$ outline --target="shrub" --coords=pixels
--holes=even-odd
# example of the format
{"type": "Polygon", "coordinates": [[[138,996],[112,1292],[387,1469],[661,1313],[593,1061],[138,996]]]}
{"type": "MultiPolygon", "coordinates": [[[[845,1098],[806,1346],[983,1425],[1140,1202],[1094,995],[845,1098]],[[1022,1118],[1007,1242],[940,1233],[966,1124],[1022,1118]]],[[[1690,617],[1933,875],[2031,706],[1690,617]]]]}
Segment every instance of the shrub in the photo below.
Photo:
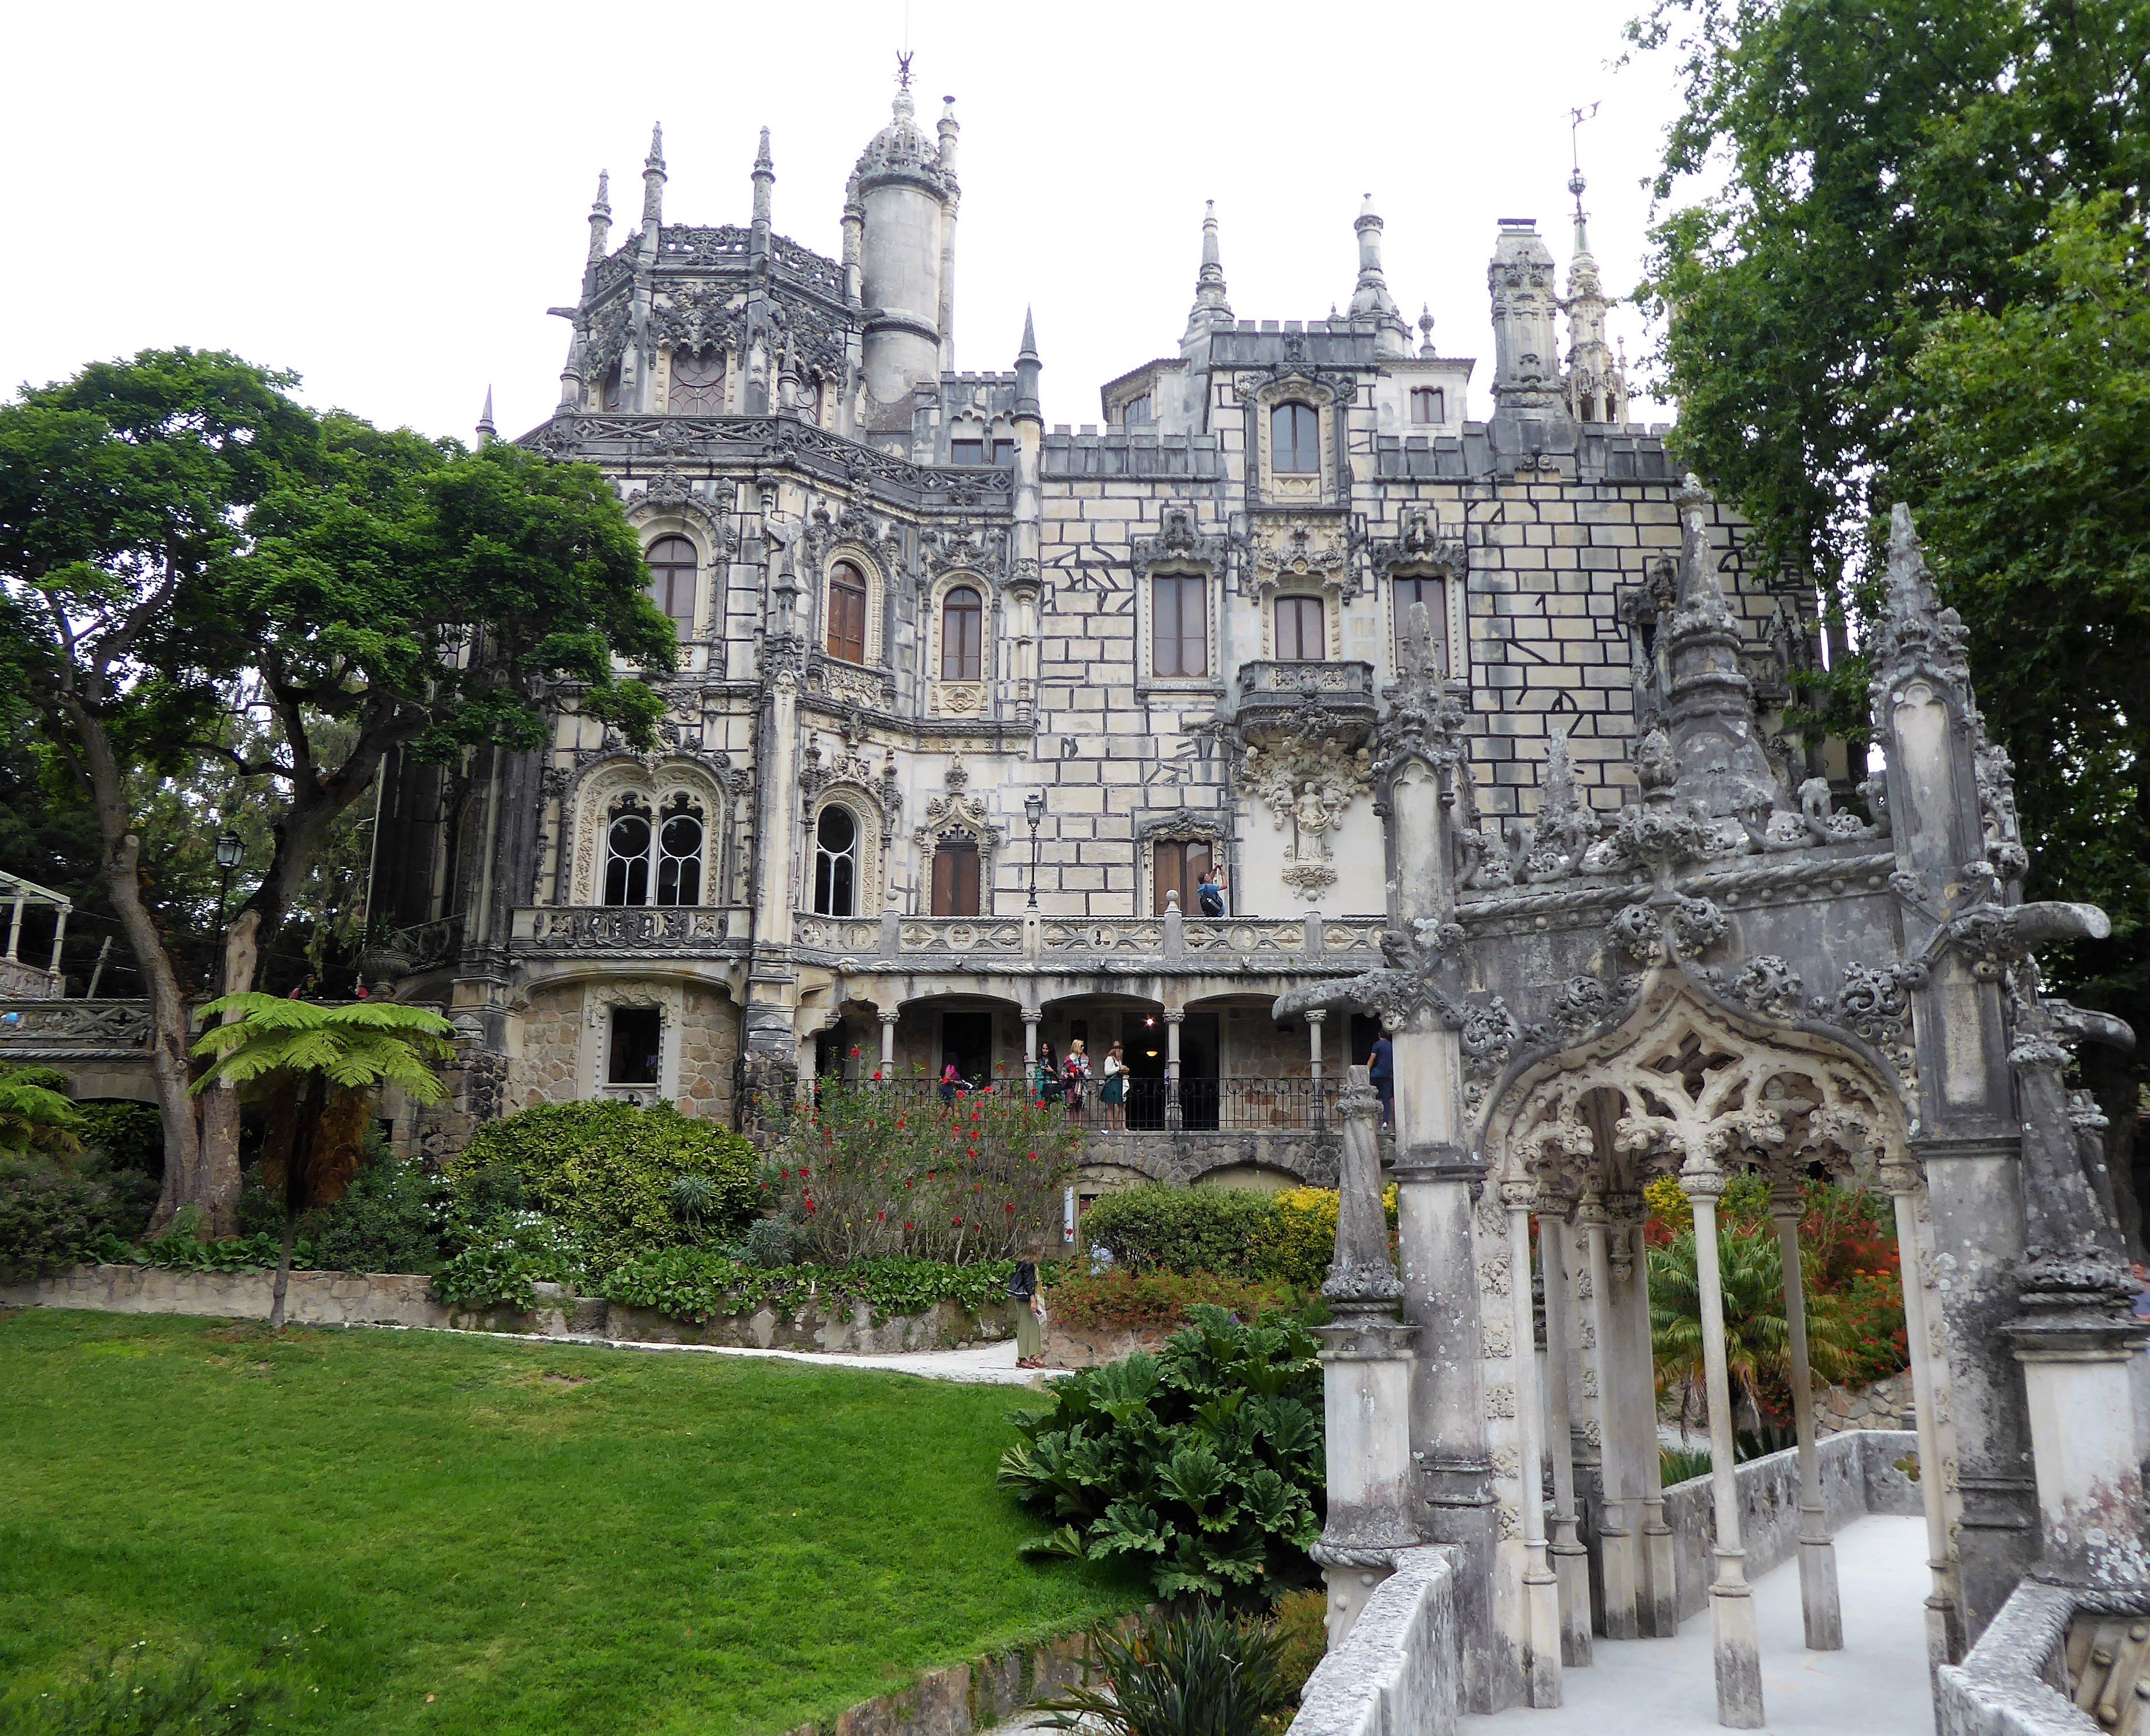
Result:
{"type": "Polygon", "coordinates": [[[0,1275],[15,1282],[45,1274],[73,1262],[78,1249],[108,1233],[112,1194],[100,1180],[73,1167],[40,1158],[0,1158],[0,1275]]]}
{"type": "Polygon", "coordinates": [[[1148,1331],[1176,1329],[1188,1324],[1193,1309],[1208,1305],[1246,1319],[1297,1308],[1303,1298],[1291,1286],[1273,1280],[1255,1280],[1204,1273],[1185,1275],[1163,1270],[1138,1274],[1115,1266],[1095,1274],[1072,1274],[1052,1283],[1047,1294],[1047,1308],[1054,1323],[1080,1330],[1148,1331]]]}
{"type": "Polygon", "coordinates": [[[782,1268],[797,1263],[805,1239],[798,1226],[785,1219],[758,1219],[749,1228],[740,1244],[740,1256],[745,1264],[765,1269],[782,1268]]]}
{"type": "Polygon", "coordinates": [[[445,1257],[435,1198],[436,1184],[420,1169],[380,1150],[371,1163],[359,1172],[337,1200],[312,1214],[308,1220],[315,1264],[323,1269],[376,1273],[432,1273],[438,1269],[445,1257]]]}
{"type": "Polygon", "coordinates": [[[588,1253],[566,1225],[536,1212],[522,1211],[498,1214],[466,1249],[444,1263],[433,1275],[432,1287],[437,1299],[447,1305],[479,1308],[508,1307],[527,1310],[536,1306],[535,1284],[543,1281],[575,1288],[585,1281],[588,1274],[588,1253]]]}
{"type": "Polygon", "coordinates": [[[1274,1196],[1239,1188],[1145,1184],[1102,1195],[1083,1219],[1089,1245],[1109,1249],[1116,1263],[1135,1273],[1161,1269],[1186,1275],[1203,1272],[1244,1278],[1260,1276],[1262,1249],[1269,1244],[1278,1214],[1274,1196]]]}
{"type": "Polygon", "coordinates": [[[1294,1703],[1302,1698],[1306,1683],[1327,1653],[1327,1602],[1325,1592],[1317,1587],[1291,1592],[1278,1602],[1273,1621],[1273,1630],[1279,1642],[1280,1676],[1294,1703]]]}
{"type": "Polygon", "coordinates": [[[517,1191],[527,1207],[557,1220],[575,1241],[593,1270],[602,1273],[638,1254],[692,1239],[673,1201],[673,1183],[684,1174],[704,1177],[714,1197],[694,1217],[721,1232],[743,1224],[757,1202],[752,1148],[745,1139],[708,1121],[684,1117],[667,1104],[645,1109],[622,1103],[582,1102],[533,1106],[482,1128],[447,1170],[462,1224],[489,1229],[503,1194],[517,1191]]]}
{"type": "Polygon", "coordinates": [[[1017,1442],[1002,1456],[997,1480],[1059,1527],[1025,1552],[1102,1559],[1123,1556],[1145,1570],[1160,1597],[1196,1594],[1264,1602],[1312,1577],[1308,1551],[1320,1531],[1324,1473],[1321,1380],[1315,1340],[1296,1320],[1241,1325],[1216,1308],[1196,1308],[1193,1323],[1154,1356],[1143,1353],[1056,1381],[1052,1409],[1017,1417],[1017,1442]]]}
{"type": "Polygon", "coordinates": [[[840,1307],[854,1299],[867,1301],[876,1321],[891,1315],[916,1314],[951,1300],[973,1314],[1005,1294],[1012,1262],[975,1262],[963,1265],[900,1259],[861,1262],[842,1267],[794,1266],[770,1269],[741,1261],[714,1249],[674,1248],[643,1256],[607,1275],[600,1288],[607,1300],[654,1310],[693,1324],[753,1313],[765,1305],[792,1315],[815,1298],[840,1307]]]}
{"type": "MultiPolygon", "coordinates": [[[[243,1736],[274,1725],[271,1710],[286,1700],[285,1688],[257,1667],[234,1678],[219,1678],[199,1653],[189,1653],[167,1664],[149,1662],[144,1642],[106,1656],[101,1665],[55,1691],[0,1703],[0,1729],[13,1736],[243,1736]]],[[[264,1654],[264,1664],[284,1648],[278,1647],[264,1654]]]]}
{"type": "Polygon", "coordinates": [[[1058,1726],[1111,1733],[1111,1736],[1259,1736],[1271,1715],[1289,1705],[1294,1695],[1285,1679],[1280,1637],[1259,1621],[1233,1618],[1213,1603],[1198,1602],[1189,1609],[1145,1615],[1134,1633],[1124,1638],[1110,1626],[1093,1629],[1089,1645],[1109,1686],[1078,1686],[1032,1703],[1033,1708],[1062,1713],[1058,1726]]]}
{"type": "Polygon", "coordinates": [[[87,1150],[102,1154],[109,1169],[128,1171],[154,1179],[160,1178],[164,1165],[163,1127],[160,1113],[154,1105],[126,1101],[95,1100],[76,1105],[81,1121],[77,1132],[87,1150]]]}
{"type": "Polygon", "coordinates": [[[958,1094],[950,1104],[903,1088],[885,1089],[827,1081],[814,1108],[791,1118],[773,1167],[760,1178],[765,1201],[799,1227],[808,1254],[828,1264],[894,1256],[956,1262],[1012,1259],[1027,1240],[1057,1234],[1063,1188],[1078,1161],[1082,1134],[1061,1110],[1032,1103],[1022,1092],[992,1088],[958,1094]]]}

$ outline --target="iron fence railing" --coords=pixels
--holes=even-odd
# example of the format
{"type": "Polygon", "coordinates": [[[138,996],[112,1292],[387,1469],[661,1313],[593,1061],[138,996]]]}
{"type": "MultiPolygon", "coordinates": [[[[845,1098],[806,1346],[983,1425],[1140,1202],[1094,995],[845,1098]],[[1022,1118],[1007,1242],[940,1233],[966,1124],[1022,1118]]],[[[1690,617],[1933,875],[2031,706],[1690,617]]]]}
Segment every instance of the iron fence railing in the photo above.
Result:
{"type": "MultiPolygon", "coordinates": [[[[1337,1077],[1265,1077],[1224,1078],[1129,1078],[1123,1102],[1116,1106],[1104,1102],[1102,1079],[1093,1074],[1078,1099],[1062,1091],[1048,1098],[1084,1128],[1098,1133],[1173,1132],[1173,1104],[1178,1103],[1177,1130],[1194,1132],[1320,1131],[1336,1127],[1337,1077]]],[[[882,1093],[911,1103],[948,1102],[987,1084],[1001,1093],[1029,1088],[1007,1075],[946,1086],[929,1077],[909,1074],[876,1082],[869,1074],[850,1082],[853,1088],[882,1093]]]]}

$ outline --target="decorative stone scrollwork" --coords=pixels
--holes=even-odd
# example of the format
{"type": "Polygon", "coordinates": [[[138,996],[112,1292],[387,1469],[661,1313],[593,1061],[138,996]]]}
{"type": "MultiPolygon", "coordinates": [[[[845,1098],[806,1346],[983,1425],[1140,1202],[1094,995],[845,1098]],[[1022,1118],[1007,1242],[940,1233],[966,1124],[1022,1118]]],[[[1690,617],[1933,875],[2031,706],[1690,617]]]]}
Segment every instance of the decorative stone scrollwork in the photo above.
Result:
{"type": "Polygon", "coordinates": [[[1297,517],[1282,522],[1259,521],[1251,527],[1246,558],[1239,569],[1241,594],[1262,597],[1284,587],[1300,590],[1319,588],[1346,602],[1357,595],[1357,579],[1348,526],[1341,517],[1310,522],[1297,517]]]}
{"type": "Polygon", "coordinates": [[[1352,805],[1370,790],[1370,754],[1367,749],[1348,750],[1333,736],[1300,735],[1247,746],[1239,770],[1239,782],[1269,809],[1278,830],[1290,830],[1293,843],[1281,874],[1285,882],[1311,898],[1335,881],[1331,838],[1352,805]]]}
{"type": "Polygon", "coordinates": [[[1618,949],[1638,965],[1653,965],[1673,956],[1693,959],[1706,952],[1724,939],[1729,921],[1710,900],[1674,896],[1670,898],[1628,905],[1612,920],[1607,928],[1608,938],[1618,949]]]}
{"type": "Polygon", "coordinates": [[[1459,1040],[1464,1079],[1466,1116],[1475,1120],[1482,1109],[1485,1100],[1522,1037],[1522,1029],[1501,997],[1496,996],[1483,1006],[1472,1007],[1460,1031],[1459,1040]]]}
{"type": "Polygon", "coordinates": [[[1226,534],[1204,534],[1199,529],[1199,517],[1194,507],[1166,506],[1162,511],[1158,534],[1133,538],[1130,544],[1131,563],[1138,578],[1154,568],[1180,564],[1200,567],[1214,572],[1224,566],[1230,549],[1230,539],[1226,534]]]}

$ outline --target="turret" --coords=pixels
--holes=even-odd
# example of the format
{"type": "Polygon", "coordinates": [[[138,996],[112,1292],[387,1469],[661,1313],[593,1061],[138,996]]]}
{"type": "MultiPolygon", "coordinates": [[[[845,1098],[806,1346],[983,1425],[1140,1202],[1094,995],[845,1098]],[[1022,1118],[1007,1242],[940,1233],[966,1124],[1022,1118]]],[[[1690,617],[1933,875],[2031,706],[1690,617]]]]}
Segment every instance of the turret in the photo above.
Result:
{"type": "Polygon", "coordinates": [[[759,148],[753,168],[752,244],[756,254],[766,254],[772,221],[772,192],[775,178],[770,148],[770,129],[765,126],[760,129],[759,148]]]}
{"type": "Polygon", "coordinates": [[[1624,426],[1627,421],[1627,393],[1623,364],[1607,343],[1607,317],[1612,303],[1604,295],[1598,269],[1590,248],[1582,195],[1587,184],[1577,168],[1567,184],[1575,200],[1573,251],[1568,274],[1567,296],[1561,304],[1568,318],[1569,341],[1562,395],[1577,421],[1624,426]]]}
{"type": "Polygon", "coordinates": [[[586,270],[586,295],[594,285],[594,274],[608,250],[612,214],[608,201],[608,172],[601,171],[596,194],[588,215],[590,234],[586,270]]]}
{"type": "Polygon", "coordinates": [[[937,146],[916,125],[906,68],[889,124],[867,145],[852,176],[860,215],[860,295],[865,308],[864,366],[870,398],[869,426],[882,430],[910,429],[911,389],[937,378],[952,341],[953,231],[959,190],[951,168],[957,129],[951,108],[941,116],[937,146]]]}
{"type": "Polygon", "coordinates": [[[1022,343],[1016,361],[1017,391],[1014,411],[1015,416],[1042,420],[1038,389],[1042,362],[1037,350],[1032,309],[1027,307],[1022,343]]]}
{"type": "Polygon", "coordinates": [[[1493,390],[1497,411],[1552,410],[1561,407],[1555,324],[1555,264],[1532,219],[1501,219],[1488,276],[1496,351],[1493,390]]]}
{"type": "Polygon", "coordinates": [[[1234,320],[1221,265],[1219,227],[1214,200],[1207,201],[1202,230],[1201,256],[1194,299],[1182,341],[1183,349],[1202,341],[1214,330],[1231,327],[1234,320]]]}
{"type": "Polygon", "coordinates": [[[1370,324],[1375,328],[1378,353],[1400,356],[1410,354],[1409,330],[1386,285],[1380,252],[1385,224],[1374,210],[1370,192],[1365,198],[1355,226],[1359,245],[1359,274],[1348,312],[1354,325],[1370,324]]]}
{"type": "Polygon", "coordinates": [[[479,446],[492,444],[497,437],[494,417],[492,389],[488,384],[481,415],[475,431],[479,446]]]}

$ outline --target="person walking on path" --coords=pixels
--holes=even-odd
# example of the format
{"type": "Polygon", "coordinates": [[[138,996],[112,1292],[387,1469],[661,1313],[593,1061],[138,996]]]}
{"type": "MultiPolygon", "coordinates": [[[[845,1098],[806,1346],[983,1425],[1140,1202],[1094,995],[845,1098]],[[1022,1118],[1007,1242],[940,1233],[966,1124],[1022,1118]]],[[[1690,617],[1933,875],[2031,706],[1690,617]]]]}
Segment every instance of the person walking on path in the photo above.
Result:
{"type": "Polygon", "coordinates": [[[1112,1044],[1103,1061],[1101,1102],[1104,1107],[1105,1126],[1108,1131],[1124,1131],[1126,1127],[1125,1104],[1128,1075],[1122,1042],[1116,1041],[1112,1044]]]}
{"type": "Polygon", "coordinates": [[[1065,1084],[1068,1113],[1071,1118],[1079,1121],[1083,1115],[1084,1094],[1093,1069],[1084,1038],[1074,1038],[1072,1042],[1062,1068],[1065,1084]]]}
{"type": "Polygon", "coordinates": [[[1041,1369],[1045,1307],[1038,1279],[1037,1264],[1042,1254],[1042,1242],[1033,1239],[1024,1244],[1007,1285],[1007,1294],[1015,1303],[1017,1368],[1041,1369]]]}
{"type": "Polygon", "coordinates": [[[1369,1080],[1381,1103],[1381,1126],[1393,1128],[1395,1095],[1393,1044],[1385,1032],[1379,1035],[1372,1047],[1368,1061],[1369,1080]]]}

